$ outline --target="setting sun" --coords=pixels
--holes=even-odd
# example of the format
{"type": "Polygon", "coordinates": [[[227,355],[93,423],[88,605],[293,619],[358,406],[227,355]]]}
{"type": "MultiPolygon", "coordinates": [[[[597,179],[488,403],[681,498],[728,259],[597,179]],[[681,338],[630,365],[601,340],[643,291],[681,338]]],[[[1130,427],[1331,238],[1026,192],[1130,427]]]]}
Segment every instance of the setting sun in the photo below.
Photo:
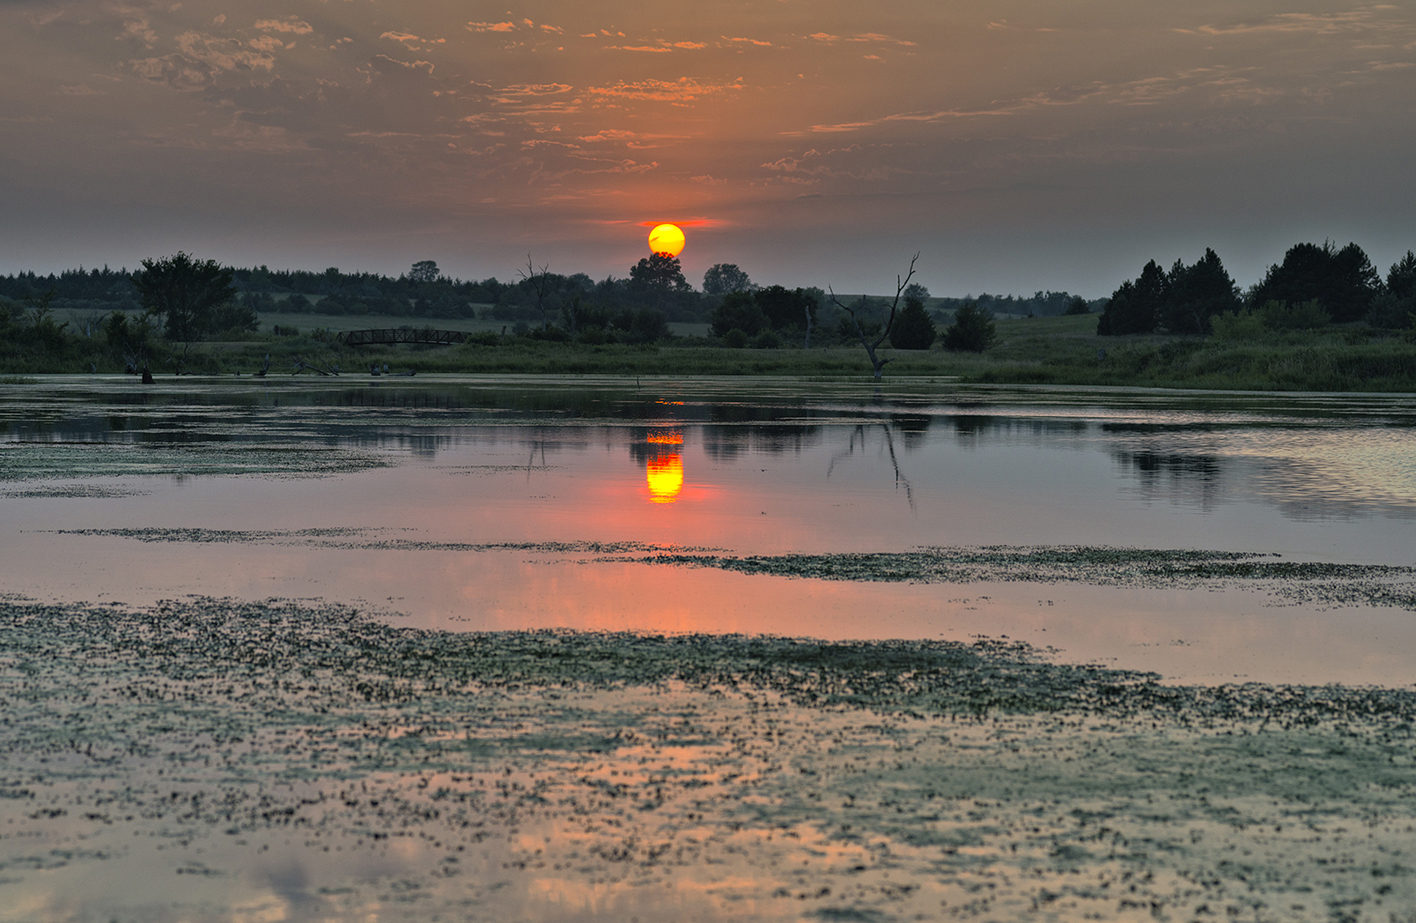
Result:
{"type": "Polygon", "coordinates": [[[677,256],[683,249],[685,242],[685,238],[681,229],[673,224],[658,224],[649,234],[648,242],[652,253],[662,253],[672,256],[677,256]]]}

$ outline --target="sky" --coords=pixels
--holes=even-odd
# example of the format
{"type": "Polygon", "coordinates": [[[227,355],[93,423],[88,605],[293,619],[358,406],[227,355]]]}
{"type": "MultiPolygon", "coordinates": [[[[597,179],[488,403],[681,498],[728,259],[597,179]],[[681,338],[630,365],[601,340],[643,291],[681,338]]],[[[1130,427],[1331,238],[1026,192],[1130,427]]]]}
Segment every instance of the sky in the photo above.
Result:
{"type": "Polygon", "coordinates": [[[1104,297],[1148,260],[1193,262],[1212,246],[1244,287],[1299,241],[1359,242],[1382,272],[1416,242],[1416,5],[1262,0],[889,0],[704,0],[700,2],[449,0],[0,0],[0,272],[128,265],[181,250],[232,265],[399,273],[424,258],[460,279],[513,278],[529,263],[557,272],[623,277],[647,249],[649,227],[668,220],[685,229],[684,272],[696,286],[713,263],[736,263],[760,284],[814,285],[842,292],[888,292],[918,252],[917,279],[938,296],[1059,290],[1104,297]]]}

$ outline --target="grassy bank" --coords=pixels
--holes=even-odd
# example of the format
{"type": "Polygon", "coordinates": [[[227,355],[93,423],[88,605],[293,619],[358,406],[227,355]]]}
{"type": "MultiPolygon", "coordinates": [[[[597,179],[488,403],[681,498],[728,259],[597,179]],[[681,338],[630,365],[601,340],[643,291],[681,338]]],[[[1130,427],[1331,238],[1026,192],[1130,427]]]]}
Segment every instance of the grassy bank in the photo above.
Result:
{"type": "MultiPolygon", "coordinates": [[[[1275,334],[1244,341],[1161,335],[1098,337],[1095,316],[998,320],[998,343],[984,354],[950,352],[938,347],[927,351],[881,350],[892,359],[884,374],[954,378],[964,382],[1270,390],[1401,392],[1416,391],[1416,342],[1407,336],[1354,327],[1275,334]]],[[[694,334],[650,345],[558,343],[509,336],[451,347],[342,347],[309,325],[313,315],[265,318],[299,326],[299,336],[255,334],[244,340],[198,344],[187,357],[185,369],[206,374],[248,374],[259,370],[270,355],[270,374],[292,374],[301,362],[346,374],[366,374],[370,365],[388,366],[391,371],[464,374],[757,375],[854,378],[870,376],[870,364],[859,344],[738,350],[694,334]]],[[[116,360],[94,342],[56,356],[12,353],[0,359],[0,373],[119,371],[116,360]]],[[[172,373],[176,349],[160,344],[153,370],[159,375],[172,373]]],[[[447,327],[497,333],[476,320],[447,327]]],[[[396,320],[364,317],[358,323],[365,327],[396,320]]]]}

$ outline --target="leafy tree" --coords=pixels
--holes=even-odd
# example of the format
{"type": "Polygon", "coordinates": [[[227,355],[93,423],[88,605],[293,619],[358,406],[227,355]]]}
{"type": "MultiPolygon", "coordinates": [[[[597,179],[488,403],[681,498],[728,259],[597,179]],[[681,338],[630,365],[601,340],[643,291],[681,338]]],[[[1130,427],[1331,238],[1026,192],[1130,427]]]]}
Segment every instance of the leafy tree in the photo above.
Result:
{"type": "Polygon", "coordinates": [[[915,298],[922,302],[931,297],[927,287],[918,282],[914,282],[907,286],[903,294],[907,298],[915,298]]]}
{"type": "Polygon", "coordinates": [[[1287,250],[1282,264],[1271,266],[1264,278],[1249,294],[1250,305],[1259,306],[1275,300],[1295,304],[1316,300],[1327,310],[1336,323],[1358,320],[1364,316],[1381,287],[1381,279],[1365,253],[1353,242],[1339,250],[1329,241],[1320,247],[1311,243],[1300,243],[1287,250]]]}
{"type": "Polygon", "coordinates": [[[992,346],[996,340],[996,328],[992,316],[978,307],[975,302],[966,302],[956,310],[953,324],[945,331],[943,343],[946,349],[957,351],[968,351],[981,353],[992,346]]]}
{"type": "Polygon", "coordinates": [[[754,300],[774,329],[785,330],[814,326],[818,306],[815,298],[805,290],[800,288],[789,290],[779,284],[760,289],[753,293],[754,300]]]}
{"type": "Polygon", "coordinates": [[[158,260],[146,259],[142,261],[143,271],[133,275],[132,283],[139,295],[143,307],[151,314],[164,316],[165,334],[168,338],[190,344],[208,331],[215,309],[234,299],[233,270],[219,265],[213,260],[197,260],[180,250],[176,255],[158,260]]]}
{"type": "Polygon", "coordinates": [[[679,259],[664,253],[655,253],[639,261],[630,271],[630,280],[636,287],[662,292],[676,292],[691,291],[691,286],[684,277],[679,259]]]}
{"type": "Polygon", "coordinates": [[[1073,296],[1068,304],[1064,314],[1068,316],[1085,315],[1090,313],[1090,305],[1086,300],[1080,296],[1073,296]]]}
{"type": "Polygon", "coordinates": [[[744,341],[769,326],[769,320],[751,293],[743,291],[728,293],[718,306],[713,309],[711,316],[712,332],[717,337],[727,338],[730,332],[736,330],[744,334],[744,341]]]}
{"type": "Polygon", "coordinates": [[[703,281],[703,291],[710,295],[720,295],[735,292],[750,292],[758,288],[750,279],[747,273],[734,264],[719,263],[709,268],[705,273],[703,281]]]}
{"type": "Polygon", "coordinates": [[[926,350],[931,347],[937,336],[937,330],[921,299],[917,297],[906,296],[904,307],[897,318],[889,338],[891,346],[897,349],[926,350]]]}
{"type": "Polygon", "coordinates": [[[432,260],[422,260],[412,264],[408,277],[411,282],[418,284],[432,283],[437,282],[441,274],[436,262],[432,260]]]}

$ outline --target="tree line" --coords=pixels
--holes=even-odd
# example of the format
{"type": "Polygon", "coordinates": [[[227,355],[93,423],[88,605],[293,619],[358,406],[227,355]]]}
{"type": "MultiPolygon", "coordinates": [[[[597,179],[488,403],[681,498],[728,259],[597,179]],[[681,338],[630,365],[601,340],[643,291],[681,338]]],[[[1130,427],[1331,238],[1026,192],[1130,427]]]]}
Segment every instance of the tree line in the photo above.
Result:
{"type": "Polygon", "coordinates": [[[1322,244],[1302,243],[1289,247],[1282,262],[1271,266],[1261,280],[1243,293],[1233,281],[1212,248],[1192,265],[1178,260],[1166,271],[1151,259],[1136,279],[1123,282],[1112,294],[1099,317],[1097,332],[1101,335],[1165,333],[1237,337],[1358,322],[1380,329],[1412,328],[1416,323],[1416,254],[1411,251],[1391,266],[1384,279],[1361,248],[1353,242],[1339,248],[1329,241],[1322,244]]]}

